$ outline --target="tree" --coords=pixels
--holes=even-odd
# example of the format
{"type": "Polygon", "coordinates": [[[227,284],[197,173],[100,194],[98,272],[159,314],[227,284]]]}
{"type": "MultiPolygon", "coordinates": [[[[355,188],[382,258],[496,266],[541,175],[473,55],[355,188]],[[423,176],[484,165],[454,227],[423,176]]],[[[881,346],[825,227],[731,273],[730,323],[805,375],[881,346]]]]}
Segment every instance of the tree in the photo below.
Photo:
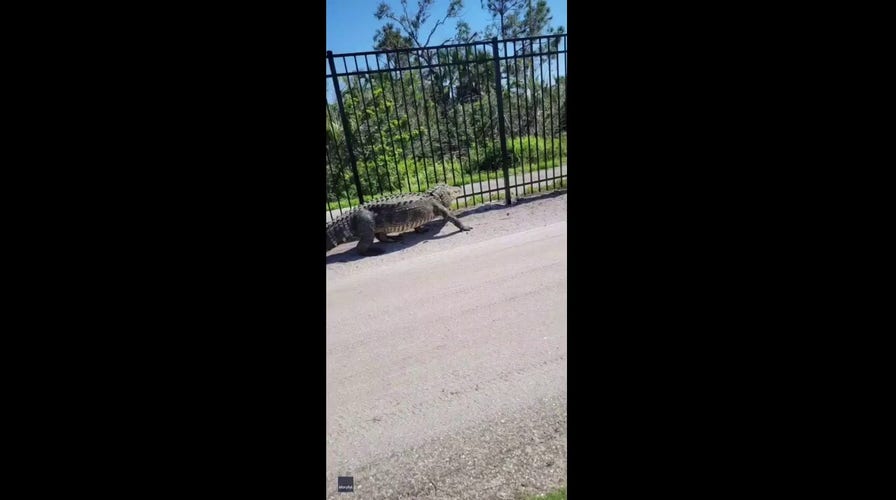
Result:
{"type": "Polygon", "coordinates": [[[442,18],[437,20],[424,38],[425,31],[424,26],[431,17],[431,11],[435,0],[418,0],[418,10],[412,16],[408,12],[408,0],[399,0],[403,10],[401,14],[396,14],[390,6],[384,1],[380,3],[374,15],[379,20],[388,19],[398,24],[398,28],[389,23],[375,34],[376,50],[383,48],[402,48],[415,47],[419,48],[429,46],[432,38],[439,26],[443,25],[449,18],[459,18],[463,5],[463,0],[451,0],[446,13],[442,18]],[[396,47],[388,45],[398,40],[390,32],[398,33],[398,29],[402,29],[400,34],[403,46],[396,47]],[[387,33],[386,26],[392,31],[387,33]]]}
{"type": "MultiPolygon", "coordinates": [[[[431,23],[435,0],[418,0],[416,12],[408,12],[408,0],[400,0],[401,12],[397,12],[383,0],[373,15],[379,20],[388,20],[384,27],[379,29],[374,38],[376,49],[424,49],[430,46],[436,31],[451,18],[459,19],[462,13],[463,0],[451,0],[444,15],[431,23]]],[[[437,49],[426,49],[394,54],[388,60],[393,66],[398,65],[409,67],[416,63],[427,68],[421,70],[426,86],[424,93],[422,114],[425,118],[434,110],[427,106],[427,101],[433,103],[443,121],[448,121],[452,97],[452,90],[456,83],[456,76],[451,67],[436,67],[439,58],[437,49]]],[[[456,27],[455,35],[444,40],[441,45],[454,41],[474,38],[476,34],[470,34],[470,27],[460,19],[456,27]]],[[[456,131],[450,128],[445,131],[451,143],[456,137],[456,131]]]]}
{"type": "MultiPolygon", "coordinates": [[[[512,135],[529,134],[534,128],[543,126],[545,111],[540,103],[544,89],[537,82],[536,73],[542,73],[539,65],[545,62],[548,56],[537,56],[537,53],[556,50],[559,39],[550,40],[537,39],[510,43],[506,45],[509,55],[519,55],[526,56],[502,63],[503,72],[507,75],[506,97],[513,97],[513,103],[523,100],[521,109],[512,111],[517,115],[524,115],[522,123],[512,120],[507,121],[512,135]]],[[[481,0],[481,5],[491,15],[492,23],[489,29],[489,34],[497,33],[503,39],[535,37],[547,34],[563,34],[563,26],[555,28],[551,26],[552,16],[546,0],[481,0]]],[[[550,59],[555,59],[557,55],[550,55],[550,59]]]]}
{"type": "Polygon", "coordinates": [[[492,27],[496,31],[499,37],[504,39],[516,37],[520,27],[520,22],[521,12],[525,5],[526,0],[482,0],[481,4],[491,15],[494,23],[492,27]]]}
{"type": "MultiPolygon", "coordinates": [[[[410,37],[403,35],[401,31],[392,23],[386,23],[383,27],[378,30],[374,38],[375,43],[374,50],[391,50],[412,48],[414,42],[410,37]]],[[[386,59],[389,65],[394,67],[403,65],[408,67],[409,61],[407,54],[397,53],[387,53],[386,59]]]]}

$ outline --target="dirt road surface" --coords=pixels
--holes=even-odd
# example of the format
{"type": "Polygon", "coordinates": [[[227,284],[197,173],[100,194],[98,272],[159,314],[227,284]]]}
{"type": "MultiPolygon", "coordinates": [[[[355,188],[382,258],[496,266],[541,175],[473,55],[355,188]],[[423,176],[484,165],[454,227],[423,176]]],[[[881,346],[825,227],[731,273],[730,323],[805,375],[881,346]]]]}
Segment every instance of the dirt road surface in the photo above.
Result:
{"type": "Polygon", "coordinates": [[[358,257],[353,251],[354,243],[343,244],[327,254],[327,498],[346,499],[441,498],[516,499],[566,485],[566,386],[567,361],[566,282],[566,194],[521,201],[513,207],[486,207],[460,214],[460,219],[474,230],[460,233],[454,225],[434,221],[428,234],[407,233],[403,243],[376,244],[388,252],[374,257],[358,257]],[[337,494],[337,476],[353,476],[354,494],[337,494]]]}

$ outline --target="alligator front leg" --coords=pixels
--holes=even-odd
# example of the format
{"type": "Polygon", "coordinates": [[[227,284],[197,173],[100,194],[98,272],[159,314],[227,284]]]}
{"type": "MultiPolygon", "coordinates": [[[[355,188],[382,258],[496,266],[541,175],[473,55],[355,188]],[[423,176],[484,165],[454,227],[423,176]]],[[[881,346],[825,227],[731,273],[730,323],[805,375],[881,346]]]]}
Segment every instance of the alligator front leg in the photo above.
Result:
{"type": "Polygon", "coordinates": [[[434,206],[434,212],[449,221],[457,227],[462,231],[470,231],[472,227],[465,225],[461,221],[451,214],[450,210],[441,204],[437,202],[433,202],[434,206]]]}

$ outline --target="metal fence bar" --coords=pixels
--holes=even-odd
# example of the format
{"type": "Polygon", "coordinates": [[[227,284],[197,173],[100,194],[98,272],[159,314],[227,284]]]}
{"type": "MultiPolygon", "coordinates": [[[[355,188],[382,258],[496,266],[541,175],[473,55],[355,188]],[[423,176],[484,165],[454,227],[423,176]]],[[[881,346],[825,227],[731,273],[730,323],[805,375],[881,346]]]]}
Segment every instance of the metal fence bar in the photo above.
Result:
{"type": "MultiPolygon", "coordinates": [[[[412,156],[412,163],[414,167],[414,172],[418,187],[419,187],[419,175],[417,171],[416,158],[416,152],[414,146],[413,135],[413,131],[411,127],[411,116],[408,109],[407,100],[405,89],[403,73],[399,70],[398,74],[401,88],[402,99],[405,110],[405,115],[407,118],[407,125],[409,138],[408,142],[411,148],[412,156]]],[[[411,190],[410,183],[410,171],[407,172],[409,191],[411,190]]]]}
{"type": "MultiPolygon", "coordinates": [[[[444,95],[435,96],[439,101],[436,106],[435,113],[435,120],[438,125],[440,117],[443,121],[445,126],[445,136],[440,135],[439,140],[443,162],[448,161],[450,165],[451,176],[453,185],[458,185],[457,178],[454,166],[454,147],[452,139],[452,128],[450,123],[448,114],[444,110],[444,95]],[[447,138],[448,154],[446,155],[444,149],[444,145],[447,138]]],[[[436,58],[441,58],[439,50],[442,48],[436,48],[436,58]]],[[[460,181],[463,181],[462,176],[460,181]]]]}
{"type": "MultiPolygon", "coordinates": [[[[344,157],[339,153],[340,149],[338,138],[335,134],[334,123],[329,104],[327,107],[327,117],[331,127],[334,131],[334,135],[333,140],[334,144],[334,153],[333,155],[339,163],[341,168],[338,171],[340,181],[336,184],[343,187],[342,195],[345,195],[349,209],[352,208],[351,196],[346,187],[343,185],[345,173],[344,168],[346,164],[344,157]]],[[[340,197],[337,196],[337,205],[341,214],[342,210],[340,197]]],[[[330,161],[330,167],[331,177],[333,171],[336,170],[332,165],[332,160],[330,160],[328,154],[328,161],[330,161]]]]}
{"type": "MultiPolygon", "coordinates": [[[[393,161],[398,157],[395,145],[395,136],[389,111],[390,107],[385,89],[387,80],[385,76],[380,73],[379,80],[383,105],[391,147],[393,161]]],[[[400,191],[401,183],[401,176],[397,161],[395,163],[396,185],[400,191]]],[[[380,70],[379,57],[378,54],[375,59],[377,69],[380,70]]],[[[394,88],[389,77],[389,86],[394,88]]],[[[390,191],[393,189],[390,180],[390,191]]],[[[395,107],[394,99],[391,107],[395,107]]],[[[388,164],[385,169],[388,170],[388,164]]],[[[365,62],[367,62],[366,55],[365,62]]]]}
{"type": "MultiPolygon", "coordinates": [[[[424,48],[411,48],[391,49],[368,51],[335,54],[338,56],[360,56],[366,54],[377,54],[408,53],[413,51],[432,50],[429,46],[424,48]]],[[[487,41],[475,41],[473,42],[467,42],[451,44],[444,44],[437,47],[441,48],[449,48],[481,45],[486,46],[491,42],[487,41]]],[[[513,39],[522,42],[536,39],[565,37],[567,35],[563,34],[561,35],[538,35],[527,37],[521,37],[513,39]]]]}
{"type": "MultiPolygon", "coordinates": [[[[544,72],[544,64],[542,61],[542,57],[540,56],[539,61],[540,91],[542,112],[545,117],[542,128],[542,135],[545,157],[545,170],[550,162],[553,168],[554,163],[553,150],[550,154],[551,158],[549,163],[547,157],[548,153],[547,148],[547,120],[548,112],[553,110],[546,110],[544,97],[545,91],[550,89],[550,84],[545,85],[544,72]]],[[[539,52],[542,52],[541,40],[539,40],[539,52]]],[[[553,134],[552,136],[551,146],[553,147],[553,134]]],[[[551,60],[548,56],[548,62],[551,60]]],[[[542,187],[539,184],[539,189],[542,187]]]]}
{"type": "MultiPolygon", "coordinates": [[[[466,65],[468,69],[467,76],[467,83],[468,87],[466,91],[468,94],[461,101],[462,110],[465,113],[464,100],[469,100],[470,104],[470,114],[471,120],[475,120],[475,106],[472,99],[475,99],[476,85],[478,81],[475,73],[476,63],[466,65]]],[[[468,143],[472,142],[475,155],[475,164],[470,166],[470,172],[471,178],[475,174],[479,177],[481,182],[481,174],[479,174],[479,168],[482,163],[479,154],[479,141],[476,135],[477,130],[473,127],[473,140],[471,141],[468,135],[467,139],[468,143]]],[[[470,62],[470,52],[469,47],[464,47],[464,54],[465,61],[470,62]]],[[[465,134],[467,133],[466,128],[467,118],[464,114],[465,130],[465,134]]],[[[472,161],[474,155],[469,155],[472,161]]],[[[475,62],[475,48],[473,52],[475,62]]]]}
{"type": "MultiPolygon", "coordinates": [[[[358,132],[361,133],[361,119],[358,115],[358,104],[363,102],[362,97],[355,97],[351,77],[346,77],[346,82],[349,94],[352,98],[350,102],[358,132]]],[[[369,188],[373,187],[370,177],[368,162],[362,160],[363,169],[358,169],[359,172],[363,171],[369,188]]],[[[352,144],[352,146],[356,146],[363,152],[365,148],[365,142],[360,135],[352,135],[357,144],[352,144]]],[[[363,88],[359,77],[357,80],[358,93],[363,95],[363,88]]],[[[347,60],[343,58],[342,62],[347,71],[347,60]]],[[[357,70],[357,63],[355,60],[355,67],[357,70]]],[[[366,158],[361,159],[366,160],[366,158]]]]}
{"type": "MultiPolygon", "coordinates": [[[[399,132],[401,131],[401,126],[399,114],[399,103],[395,93],[395,78],[389,73],[389,84],[393,99],[393,109],[395,112],[395,119],[399,132]]],[[[404,150],[404,146],[402,144],[402,158],[405,169],[405,174],[407,182],[408,191],[411,190],[410,178],[407,160],[407,155],[404,150]]],[[[399,173],[399,186],[401,186],[400,171],[399,173]]],[[[397,161],[396,163],[396,169],[398,169],[397,161]]],[[[401,95],[404,95],[403,91],[401,95]]],[[[390,125],[391,127],[391,120],[390,125]]]]}
{"type": "MultiPolygon", "coordinates": [[[[538,167],[537,120],[533,120],[533,115],[529,105],[530,87],[528,78],[530,73],[527,69],[527,65],[533,69],[532,94],[534,98],[534,57],[529,59],[523,58],[523,81],[524,93],[526,133],[525,140],[526,143],[525,148],[529,170],[530,180],[533,179],[533,171],[538,167]],[[534,126],[535,134],[535,164],[533,169],[533,167],[529,153],[530,145],[531,147],[530,135],[534,126]]],[[[523,44],[523,55],[526,54],[525,44],[523,44]]],[[[534,101],[532,104],[534,110],[534,101]]]]}
{"type": "MultiPolygon", "coordinates": [[[[423,113],[426,129],[426,135],[429,140],[429,147],[430,155],[433,165],[434,173],[437,179],[437,170],[435,166],[436,162],[432,155],[433,148],[432,145],[432,135],[429,120],[428,108],[426,104],[428,100],[426,97],[426,90],[424,84],[425,78],[422,69],[419,69],[421,94],[423,105],[423,113]]],[[[429,178],[425,161],[427,155],[423,154],[424,164],[424,177],[425,183],[428,187],[430,185],[429,178]]],[[[421,133],[421,151],[425,150],[426,146],[421,133]]],[[[418,129],[420,128],[419,119],[419,114],[418,117],[418,129]]]]}
{"type": "MultiPolygon", "coordinates": [[[[485,88],[487,102],[488,114],[489,132],[488,137],[492,142],[486,144],[486,155],[490,160],[495,158],[495,148],[493,140],[497,127],[497,126],[492,105],[492,85],[486,83],[485,88]],[[491,149],[491,153],[489,156],[489,149],[491,149]]],[[[487,165],[486,172],[486,176],[489,189],[491,189],[490,178],[489,174],[491,171],[491,165],[487,165]]],[[[491,193],[489,193],[489,202],[492,201],[491,193]]],[[[498,179],[496,171],[495,175],[496,185],[498,179]]],[[[487,64],[484,69],[487,77],[487,64]]]]}
{"type": "Polygon", "coordinates": [[[332,51],[327,51],[327,55],[333,79],[334,88],[340,113],[342,119],[350,164],[352,169],[358,195],[359,203],[364,203],[362,189],[358,172],[356,159],[354,154],[351,136],[351,128],[345,112],[341,90],[336,72],[334,59],[332,51]]]}
{"type": "MultiPolygon", "coordinates": [[[[541,113],[544,114],[543,89],[543,74],[536,82],[535,65],[537,61],[540,73],[542,68],[541,59],[541,55],[537,58],[533,57],[531,60],[532,64],[531,69],[533,93],[533,104],[534,116],[533,120],[536,145],[536,166],[538,171],[542,168],[541,157],[539,155],[539,132],[538,128],[539,120],[539,96],[541,99],[541,113]]],[[[541,144],[543,152],[544,166],[547,166],[547,159],[546,143],[542,139],[541,144]]],[[[542,133],[544,130],[544,125],[542,122],[542,133]]],[[[534,40],[532,45],[534,48],[534,40]]],[[[533,55],[535,53],[533,47],[533,55]]]]}
{"type": "MultiPolygon", "coordinates": [[[[517,123],[518,127],[516,137],[513,141],[515,146],[514,150],[515,154],[518,150],[522,151],[522,139],[523,129],[521,116],[522,112],[519,97],[520,97],[519,88],[519,71],[518,54],[516,46],[517,41],[513,39],[512,44],[514,52],[513,65],[514,71],[516,102],[516,109],[517,123]],[[518,147],[515,145],[519,143],[518,147]]],[[[525,167],[521,156],[518,164],[523,175],[524,183],[525,181],[525,167]]],[[[519,196],[519,189],[518,184],[514,184],[514,191],[517,197],[519,196]]],[[[513,96],[511,93],[511,101],[513,96]]]]}
{"type": "MultiPolygon", "coordinates": [[[[482,155],[478,159],[478,166],[477,173],[480,179],[480,195],[482,186],[482,176],[484,175],[487,186],[491,189],[491,166],[487,161],[494,157],[489,155],[489,149],[493,149],[493,142],[494,120],[487,116],[483,108],[488,108],[491,113],[491,96],[490,92],[491,86],[488,80],[488,57],[486,51],[478,52],[474,47],[474,60],[478,61],[474,65],[474,80],[481,87],[477,88],[478,114],[480,126],[476,143],[482,142],[482,155]]],[[[491,193],[488,193],[488,202],[492,201],[491,193]]],[[[475,110],[475,105],[470,107],[475,110]]]]}
{"type": "MultiPolygon", "coordinates": [[[[564,74],[567,74],[566,45],[567,37],[562,37],[564,49],[564,74]]],[[[564,95],[564,102],[565,104],[566,90],[566,82],[564,81],[563,89],[564,95]]],[[[560,141],[558,145],[560,153],[562,159],[562,141],[560,141]]],[[[559,55],[558,57],[558,73],[559,71],[559,55]]],[[[561,89],[559,84],[558,87],[558,94],[561,89]]]]}
{"type": "Polygon", "coordinates": [[[548,94],[549,102],[548,102],[550,113],[551,139],[551,169],[552,175],[556,175],[555,171],[557,158],[555,155],[554,140],[555,134],[559,136],[555,127],[554,122],[553,91],[553,76],[550,57],[547,58],[548,72],[548,94]]]}
{"type": "Polygon", "coordinates": [[[507,146],[506,141],[506,128],[503,109],[503,94],[501,82],[501,70],[499,58],[498,38],[494,36],[492,43],[494,59],[495,77],[495,84],[497,99],[497,109],[499,129],[499,135],[501,150],[501,161],[505,182],[505,201],[508,206],[512,203],[511,199],[509,173],[507,146]]]}
{"type": "MultiPolygon", "coordinates": [[[[399,70],[422,69],[429,69],[453,66],[461,66],[465,64],[464,62],[458,62],[452,63],[442,63],[403,67],[399,70]]],[[[337,76],[359,76],[371,74],[384,73],[391,71],[395,71],[395,69],[385,69],[366,71],[357,69],[354,71],[346,71],[341,73],[337,73],[337,76]]],[[[513,59],[513,56],[502,56],[498,59],[503,60],[513,59]]],[[[555,51],[553,52],[549,52],[549,54],[562,54],[566,51],[555,51]]]]}
{"type": "MultiPolygon", "coordinates": [[[[433,108],[434,121],[437,135],[438,137],[437,142],[439,150],[439,156],[442,166],[443,174],[443,178],[446,183],[448,183],[448,177],[446,167],[446,157],[443,142],[443,137],[439,121],[439,108],[437,102],[433,108]]],[[[456,184],[456,180],[452,164],[451,172],[452,184],[456,184]]],[[[438,57],[438,51],[436,51],[436,57],[438,57]]]]}
{"type": "MultiPolygon", "coordinates": [[[[466,110],[464,106],[463,100],[459,94],[456,96],[461,112],[461,119],[463,127],[464,138],[467,144],[472,142],[475,146],[475,141],[470,141],[469,130],[468,132],[466,110]]],[[[472,182],[474,172],[473,157],[468,149],[466,153],[467,165],[467,170],[471,178],[471,184],[472,182]]],[[[462,82],[462,72],[458,71],[458,79],[460,85],[462,82]]],[[[464,194],[466,194],[466,184],[464,184],[464,194]]],[[[459,50],[461,49],[456,49],[459,58],[460,57],[459,50]]],[[[464,54],[464,59],[467,59],[466,54],[464,54]]]]}
{"type": "Polygon", "coordinates": [[[518,121],[520,123],[519,140],[519,145],[521,157],[520,168],[522,172],[524,183],[526,176],[526,168],[528,165],[530,180],[532,175],[531,170],[531,164],[528,153],[529,149],[529,138],[531,131],[531,125],[529,119],[529,107],[527,73],[526,59],[522,56],[525,52],[525,44],[514,40],[514,47],[517,83],[518,121]],[[515,47],[517,43],[521,44],[519,48],[515,47]],[[525,155],[524,159],[521,155],[525,155]]]}
{"type": "MultiPolygon", "coordinates": [[[[413,73],[410,73],[411,81],[411,95],[413,102],[414,114],[416,118],[416,126],[418,133],[422,162],[423,160],[424,175],[426,179],[426,156],[424,153],[425,145],[423,141],[422,133],[420,133],[421,122],[419,112],[419,104],[417,100],[416,89],[414,90],[413,73]]],[[[414,164],[415,172],[415,177],[417,181],[417,191],[421,191],[424,189],[421,186],[419,178],[419,171],[415,154],[414,164]]],[[[422,80],[422,69],[421,72],[421,90],[425,93],[422,80]]],[[[413,136],[410,140],[413,141],[413,136]]]]}
{"type": "MultiPolygon", "coordinates": [[[[330,156],[329,147],[327,147],[326,152],[326,164],[328,176],[332,176],[332,163],[330,160],[330,156]]],[[[337,204],[339,208],[339,212],[342,212],[341,204],[337,196],[337,204]]],[[[332,222],[334,219],[332,212],[328,210],[328,214],[332,222]]],[[[329,207],[329,199],[327,204],[329,207]]]]}
{"type": "MultiPolygon", "coordinates": [[[[460,126],[458,119],[457,106],[451,106],[453,119],[453,137],[455,138],[456,144],[452,148],[456,155],[460,169],[461,181],[463,188],[463,195],[461,198],[463,199],[465,208],[468,206],[466,192],[466,182],[464,175],[463,154],[461,153],[460,140],[460,126]]],[[[451,93],[451,87],[449,87],[448,97],[448,101],[450,104],[452,98],[451,93]]],[[[448,81],[452,81],[450,77],[448,81]]],[[[451,76],[449,71],[449,76],[451,76]]]]}
{"type": "MultiPolygon", "coordinates": [[[[377,101],[377,88],[374,78],[368,75],[368,83],[370,87],[370,108],[365,103],[365,119],[367,119],[368,128],[370,127],[369,123],[370,113],[366,113],[368,109],[372,108],[373,120],[375,124],[375,133],[380,140],[380,144],[371,146],[374,165],[377,180],[381,193],[392,192],[392,182],[388,168],[388,164],[384,154],[377,151],[385,151],[386,145],[382,139],[382,132],[383,128],[377,101]],[[381,160],[382,166],[382,172],[376,161],[377,157],[381,160]],[[383,172],[385,175],[385,187],[383,184],[383,172]]],[[[366,55],[364,58],[365,66],[370,72],[370,65],[366,55]]]]}
{"type": "MultiPolygon", "coordinates": [[[[379,172],[379,167],[377,164],[377,157],[374,151],[375,146],[367,143],[367,152],[365,160],[365,173],[367,174],[368,184],[372,187],[374,183],[370,178],[370,165],[373,164],[374,174],[374,180],[379,189],[380,194],[384,191],[379,172]]],[[[361,114],[363,118],[363,123],[366,127],[369,133],[372,129],[370,126],[370,108],[367,103],[364,96],[365,92],[364,83],[360,78],[357,83],[358,89],[358,99],[361,104],[361,114]]],[[[353,61],[356,69],[359,68],[358,60],[355,56],[353,61]]],[[[362,124],[361,118],[357,120],[357,125],[360,131],[362,124]]],[[[364,145],[359,134],[359,144],[364,145]]],[[[357,108],[355,108],[355,113],[357,119],[357,108]]],[[[375,113],[375,104],[372,111],[375,113]]]]}

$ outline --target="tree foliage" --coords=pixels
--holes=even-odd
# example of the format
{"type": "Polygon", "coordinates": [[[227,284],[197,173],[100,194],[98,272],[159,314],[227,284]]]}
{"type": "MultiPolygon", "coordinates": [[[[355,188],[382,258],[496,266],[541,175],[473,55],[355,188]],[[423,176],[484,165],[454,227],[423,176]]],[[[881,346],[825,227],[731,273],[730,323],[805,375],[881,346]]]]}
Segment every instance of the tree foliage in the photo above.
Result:
{"type": "Polygon", "coordinates": [[[381,28],[374,37],[376,49],[388,48],[425,47],[430,45],[433,36],[439,27],[444,24],[450,18],[458,18],[463,7],[463,0],[451,0],[445,15],[438,19],[430,26],[425,26],[431,17],[434,0],[419,0],[416,12],[408,13],[408,0],[400,0],[401,12],[397,13],[384,1],[380,3],[374,14],[378,20],[387,19],[397,24],[397,27],[391,23],[387,23],[391,30],[400,30],[402,42],[410,45],[395,47],[386,44],[394,40],[389,38],[389,34],[381,28]]]}

